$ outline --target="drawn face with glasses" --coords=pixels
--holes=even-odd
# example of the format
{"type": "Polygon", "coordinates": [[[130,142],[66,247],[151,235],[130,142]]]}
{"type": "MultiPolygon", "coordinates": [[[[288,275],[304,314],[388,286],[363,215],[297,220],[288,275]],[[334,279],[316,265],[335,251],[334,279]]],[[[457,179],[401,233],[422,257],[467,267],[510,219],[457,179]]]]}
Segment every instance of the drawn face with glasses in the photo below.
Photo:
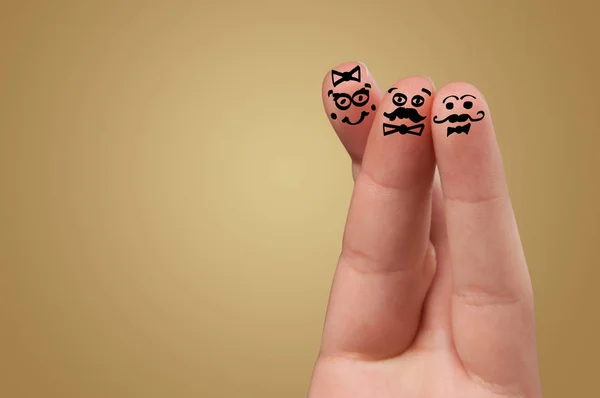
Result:
{"type": "MultiPolygon", "coordinates": [[[[332,98],[337,108],[341,111],[347,111],[352,106],[359,107],[363,107],[369,103],[371,85],[367,82],[362,89],[361,87],[351,95],[347,93],[336,93],[329,89],[328,96],[332,98]]],[[[353,123],[347,116],[342,119],[342,122],[350,125],[355,125],[359,124],[369,115],[369,111],[363,111],[360,116],[359,120],[353,123]]],[[[332,113],[331,116],[334,121],[337,117],[336,113],[332,113]]],[[[375,110],[374,105],[371,110],[375,110]]]]}

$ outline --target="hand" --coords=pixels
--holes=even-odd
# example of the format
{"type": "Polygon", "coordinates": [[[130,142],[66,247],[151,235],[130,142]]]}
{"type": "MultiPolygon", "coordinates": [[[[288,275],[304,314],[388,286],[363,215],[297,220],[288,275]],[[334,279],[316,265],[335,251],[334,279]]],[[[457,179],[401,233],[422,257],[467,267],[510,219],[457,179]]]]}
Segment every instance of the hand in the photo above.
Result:
{"type": "Polygon", "coordinates": [[[343,240],[343,246],[333,282],[319,357],[316,364],[309,393],[310,398],[454,398],[541,397],[537,357],[532,287],[504,175],[503,165],[488,106],[482,94],[468,83],[450,83],[436,92],[432,82],[425,77],[413,76],[400,80],[383,94],[364,64],[345,63],[328,72],[323,83],[323,100],[325,109],[335,130],[352,159],[355,184],[343,240]]]}

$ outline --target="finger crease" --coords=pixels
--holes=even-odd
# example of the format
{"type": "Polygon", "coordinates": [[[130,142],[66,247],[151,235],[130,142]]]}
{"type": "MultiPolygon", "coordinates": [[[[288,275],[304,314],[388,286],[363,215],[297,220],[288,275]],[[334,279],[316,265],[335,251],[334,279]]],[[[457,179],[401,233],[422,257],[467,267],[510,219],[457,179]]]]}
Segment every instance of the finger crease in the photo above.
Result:
{"type": "Polygon", "coordinates": [[[419,181],[418,179],[412,180],[410,184],[402,185],[395,185],[387,183],[384,183],[375,178],[374,175],[369,172],[367,168],[362,167],[357,178],[357,182],[362,176],[366,181],[363,182],[371,187],[376,191],[383,192],[387,191],[398,192],[404,192],[411,191],[415,189],[420,189],[431,186],[431,180],[425,178],[421,179],[420,184],[413,181],[419,181]]]}
{"type": "Polygon", "coordinates": [[[350,268],[361,274],[371,274],[388,275],[411,271],[416,266],[402,267],[397,267],[395,263],[390,261],[384,261],[373,256],[362,250],[358,249],[346,244],[344,245],[339,259],[339,263],[345,263],[350,268]],[[359,264],[363,264],[363,266],[359,266],[359,264]]]}
{"type": "Polygon", "coordinates": [[[495,194],[493,195],[484,195],[469,197],[470,198],[464,197],[460,197],[444,196],[444,201],[449,202],[453,202],[469,204],[483,204],[497,202],[502,202],[507,200],[508,196],[504,194],[495,194]]]}
{"type": "Polygon", "coordinates": [[[453,292],[454,297],[462,304],[473,307],[486,307],[509,306],[517,305],[521,304],[523,300],[519,295],[508,293],[504,294],[500,293],[496,293],[484,292],[479,289],[458,289],[453,292]]]}

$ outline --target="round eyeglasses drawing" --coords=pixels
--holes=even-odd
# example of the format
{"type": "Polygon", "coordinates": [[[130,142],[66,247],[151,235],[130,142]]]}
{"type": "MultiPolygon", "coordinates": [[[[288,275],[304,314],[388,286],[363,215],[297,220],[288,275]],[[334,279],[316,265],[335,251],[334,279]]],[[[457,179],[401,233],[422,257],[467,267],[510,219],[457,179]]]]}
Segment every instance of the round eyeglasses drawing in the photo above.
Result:
{"type": "Polygon", "coordinates": [[[478,111],[472,116],[473,101],[469,99],[478,99],[469,93],[459,97],[455,95],[448,95],[442,102],[447,110],[451,113],[445,117],[437,115],[434,115],[433,122],[437,124],[442,124],[447,122],[452,124],[447,127],[447,136],[454,134],[459,134],[463,133],[468,135],[471,127],[471,123],[480,121],[485,117],[485,113],[482,109],[478,111]]]}
{"type": "MultiPolygon", "coordinates": [[[[368,83],[366,83],[363,88],[356,91],[351,95],[346,93],[336,93],[329,89],[328,96],[332,97],[335,105],[340,111],[347,111],[352,105],[356,107],[364,107],[369,102],[370,96],[369,90],[372,86],[368,83]]],[[[340,122],[352,125],[359,125],[370,113],[366,111],[362,111],[358,121],[352,122],[347,115],[340,122]]],[[[333,112],[330,117],[335,120],[337,118],[337,114],[333,112]]],[[[376,109],[373,104],[372,110],[376,109]]]]}
{"type": "MultiPolygon", "coordinates": [[[[355,126],[363,122],[370,112],[366,110],[362,111],[356,120],[351,120],[347,112],[351,107],[362,108],[366,106],[370,100],[370,90],[372,86],[368,83],[364,83],[363,87],[358,89],[352,93],[342,92],[336,92],[332,89],[328,90],[327,97],[331,98],[335,106],[339,112],[332,112],[330,116],[332,120],[338,119],[338,113],[342,114],[346,114],[340,121],[351,126],[355,126]]],[[[349,71],[344,71],[332,70],[331,77],[331,83],[334,88],[343,83],[350,82],[354,82],[361,83],[362,81],[360,65],[357,65],[349,71]]],[[[370,108],[372,112],[376,110],[375,104],[372,104],[370,108]]]]}

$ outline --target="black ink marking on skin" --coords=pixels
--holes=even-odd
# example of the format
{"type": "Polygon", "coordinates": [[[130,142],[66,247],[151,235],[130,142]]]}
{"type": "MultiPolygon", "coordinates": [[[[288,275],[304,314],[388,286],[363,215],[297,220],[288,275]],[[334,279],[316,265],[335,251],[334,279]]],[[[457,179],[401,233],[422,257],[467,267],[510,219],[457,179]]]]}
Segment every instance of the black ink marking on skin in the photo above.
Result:
{"type": "Polygon", "coordinates": [[[350,81],[354,81],[361,82],[361,70],[359,65],[357,65],[349,71],[345,71],[339,72],[341,71],[332,70],[332,80],[333,88],[344,82],[350,81]]]}
{"type": "Polygon", "coordinates": [[[424,98],[420,95],[416,95],[412,98],[411,103],[415,108],[420,107],[424,104],[425,101],[424,98]]]}
{"type": "MultiPolygon", "coordinates": [[[[351,95],[347,93],[336,93],[332,90],[329,90],[327,95],[333,99],[335,105],[339,110],[344,111],[348,110],[353,105],[356,107],[363,107],[369,103],[370,99],[370,90],[371,86],[369,83],[365,83],[364,87],[357,90],[351,95]]],[[[341,122],[354,126],[360,124],[371,113],[367,111],[362,111],[359,120],[355,122],[351,121],[348,116],[342,118],[341,122]]],[[[337,120],[337,115],[333,112],[330,117],[334,120],[337,120]]],[[[371,106],[372,111],[376,111],[376,107],[373,103],[371,106]]]]}
{"type": "Polygon", "coordinates": [[[345,123],[353,126],[356,125],[360,124],[369,114],[369,112],[363,111],[358,121],[356,122],[351,122],[350,120],[347,116],[342,119],[342,123],[345,123]]]}
{"type": "Polygon", "coordinates": [[[349,109],[352,104],[352,98],[349,94],[343,93],[333,93],[332,91],[332,94],[333,100],[336,106],[339,110],[345,110],[349,109]]]}
{"type": "Polygon", "coordinates": [[[363,107],[368,103],[370,98],[370,94],[369,90],[365,88],[361,88],[353,93],[352,95],[345,93],[335,93],[331,90],[327,95],[332,97],[336,106],[340,110],[347,110],[353,105],[357,107],[363,107]]]}
{"type": "Polygon", "coordinates": [[[397,125],[385,123],[383,125],[383,132],[384,136],[396,133],[398,133],[402,135],[409,134],[421,136],[424,128],[424,124],[419,124],[410,126],[404,125],[406,124],[397,125]]]}
{"type": "Polygon", "coordinates": [[[391,121],[394,121],[396,118],[401,119],[408,119],[414,123],[418,123],[424,120],[426,117],[419,114],[417,110],[413,108],[408,108],[400,106],[393,111],[389,113],[385,112],[382,114],[391,121]]]}
{"type": "MultiPolygon", "coordinates": [[[[454,134],[464,134],[468,135],[471,127],[471,122],[477,122],[482,120],[485,116],[485,111],[479,110],[474,117],[466,113],[457,113],[451,114],[445,118],[440,120],[436,114],[433,118],[433,123],[440,124],[447,122],[452,123],[459,123],[470,122],[463,125],[453,126],[447,126],[447,136],[454,134]]],[[[448,100],[453,99],[460,101],[469,97],[475,99],[477,98],[470,94],[466,94],[460,97],[453,95],[447,96],[442,102],[445,106],[446,109],[450,110],[454,109],[455,103],[448,100]]],[[[473,101],[464,101],[462,105],[464,109],[470,110],[473,106],[473,101]]]]}
{"type": "Polygon", "coordinates": [[[447,96],[446,98],[443,98],[445,99],[441,102],[444,103],[449,99],[452,98],[455,98],[457,101],[460,100],[457,96],[453,95],[449,95],[451,96],[447,96]]]}
{"type": "Polygon", "coordinates": [[[469,131],[470,131],[471,123],[467,123],[466,125],[461,125],[454,127],[451,126],[447,128],[447,136],[448,136],[454,133],[459,134],[464,133],[468,135],[469,131]]]}
{"type": "Polygon", "coordinates": [[[369,100],[369,91],[366,87],[356,91],[352,96],[352,102],[355,106],[360,107],[361,107],[367,104],[369,100]]]}
{"type": "MultiPolygon", "coordinates": [[[[425,88],[422,88],[421,90],[422,92],[428,94],[426,95],[431,96],[431,91],[425,88]]],[[[397,89],[398,88],[393,87],[388,90],[388,93],[390,93],[397,89]]]]}
{"type": "Polygon", "coordinates": [[[399,106],[403,106],[406,104],[407,100],[407,98],[405,94],[401,93],[397,93],[392,97],[392,101],[394,105],[399,106]]]}
{"type": "MultiPolygon", "coordinates": [[[[422,122],[427,117],[420,114],[417,109],[425,103],[424,97],[418,94],[411,98],[410,103],[413,107],[407,107],[408,98],[404,93],[396,92],[392,97],[392,102],[397,108],[390,112],[384,112],[383,116],[392,122],[398,119],[400,120],[407,119],[414,123],[414,125],[385,123],[383,125],[383,135],[385,136],[397,133],[404,135],[409,134],[419,136],[421,136],[425,126],[422,122]]],[[[388,90],[388,93],[391,93],[397,89],[393,87],[388,90]]],[[[429,90],[422,89],[426,94],[429,90]]]]}
{"type": "Polygon", "coordinates": [[[478,111],[477,114],[481,116],[479,118],[475,118],[467,114],[454,114],[450,115],[444,119],[441,120],[437,119],[437,116],[434,116],[433,120],[435,124],[440,124],[445,122],[456,123],[464,122],[468,121],[475,122],[479,121],[483,119],[485,115],[484,111],[478,111]]]}
{"type": "Polygon", "coordinates": [[[476,99],[476,97],[470,94],[466,94],[460,97],[460,98],[455,95],[451,95],[446,97],[442,102],[443,103],[445,103],[448,99],[453,98],[457,100],[462,100],[467,97],[472,97],[470,98],[476,99]]]}

